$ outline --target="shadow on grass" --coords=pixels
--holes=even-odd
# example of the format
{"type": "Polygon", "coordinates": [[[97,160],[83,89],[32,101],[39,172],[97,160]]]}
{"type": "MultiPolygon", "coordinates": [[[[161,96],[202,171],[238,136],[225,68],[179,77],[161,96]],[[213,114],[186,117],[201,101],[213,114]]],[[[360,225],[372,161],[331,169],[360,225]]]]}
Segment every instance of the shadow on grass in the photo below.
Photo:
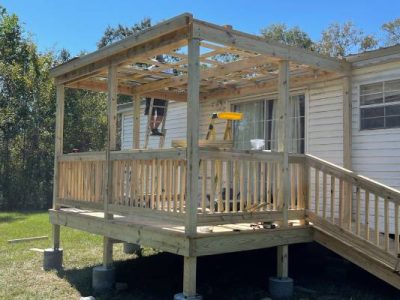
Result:
{"type": "Polygon", "coordinates": [[[8,214],[0,216],[0,223],[11,223],[17,221],[19,221],[27,218],[25,217],[27,216],[23,215],[8,214]]]}
{"type": "MultiPolygon", "coordinates": [[[[290,247],[289,274],[295,281],[295,294],[294,299],[316,299],[320,300],[359,299],[367,300],[378,299],[400,299],[400,295],[398,291],[359,268],[335,255],[335,254],[316,244],[296,245],[290,247]]],[[[275,276],[276,264],[276,251],[274,248],[198,258],[197,290],[207,300],[221,299],[238,300],[258,300],[268,296],[268,276],[275,276]]],[[[182,257],[166,253],[159,253],[151,256],[116,262],[116,281],[126,283],[128,287],[125,291],[117,292],[95,299],[172,300],[174,294],[182,291],[182,281],[183,261],[182,257]]],[[[81,294],[86,296],[92,294],[91,285],[92,266],[85,268],[59,271],[59,276],[67,279],[81,294]]]]}

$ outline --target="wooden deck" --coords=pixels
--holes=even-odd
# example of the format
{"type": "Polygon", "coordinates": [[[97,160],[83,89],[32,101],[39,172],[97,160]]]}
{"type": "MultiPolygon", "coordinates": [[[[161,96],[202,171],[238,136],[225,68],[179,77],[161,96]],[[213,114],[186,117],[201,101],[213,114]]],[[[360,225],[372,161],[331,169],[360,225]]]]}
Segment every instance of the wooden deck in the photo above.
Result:
{"type": "Polygon", "coordinates": [[[287,228],[265,229],[260,226],[253,226],[255,223],[245,223],[227,224],[212,226],[198,226],[196,235],[192,237],[185,235],[184,225],[159,219],[137,216],[124,216],[114,215],[114,220],[104,221],[104,213],[70,208],[64,208],[57,210],[50,210],[50,219],[52,223],[73,228],[108,237],[117,240],[144,245],[172,253],[185,256],[199,256],[257,249],[272,247],[285,244],[303,243],[312,241],[312,233],[309,226],[300,225],[298,221],[293,220],[293,226],[287,228]]]}

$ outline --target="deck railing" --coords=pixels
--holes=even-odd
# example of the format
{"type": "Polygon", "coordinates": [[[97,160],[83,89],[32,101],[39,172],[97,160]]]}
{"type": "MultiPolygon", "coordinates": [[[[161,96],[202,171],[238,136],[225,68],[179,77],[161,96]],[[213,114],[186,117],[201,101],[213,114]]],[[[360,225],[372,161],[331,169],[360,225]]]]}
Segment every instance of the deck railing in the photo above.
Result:
{"type": "Polygon", "coordinates": [[[363,176],[358,175],[351,171],[309,155],[307,155],[306,162],[310,169],[310,201],[308,205],[311,215],[318,218],[312,220],[317,221],[322,219],[340,227],[345,232],[349,232],[372,244],[388,253],[396,256],[399,252],[399,214],[400,192],[363,176]]]}
{"type": "MultiPolygon", "coordinates": [[[[205,150],[201,149],[200,154],[199,191],[197,200],[199,217],[199,225],[205,224],[265,220],[268,213],[271,220],[280,220],[282,216],[279,194],[280,166],[283,156],[279,153],[252,151],[239,151],[205,150]]],[[[183,222],[186,204],[186,151],[182,149],[167,149],[165,150],[138,150],[111,152],[112,196],[107,206],[108,212],[123,215],[137,214],[163,217],[183,222]]],[[[104,207],[106,184],[105,176],[106,156],[104,152],[78,153],[63,155],[59,158],[59,192],[57,201],[59,205],[91,209],[102,211],[104,207]]],[[[289,202],[290,218],[303,218],[305,201],[304,156],[292,156],[290,160],[291,198],[289,202]]]]}

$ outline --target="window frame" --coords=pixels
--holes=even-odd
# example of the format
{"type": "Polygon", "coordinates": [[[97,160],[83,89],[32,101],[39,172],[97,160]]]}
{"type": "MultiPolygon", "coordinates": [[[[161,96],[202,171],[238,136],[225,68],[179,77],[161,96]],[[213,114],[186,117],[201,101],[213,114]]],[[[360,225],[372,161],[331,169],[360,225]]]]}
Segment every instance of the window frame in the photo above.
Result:
{"type": "MultiPolygon", "coordinates": [[[[377,80],[371,81],[369,81],[358,85],[358,127],[359,131],[363,131],[386,130],[399,130],[400,126],[390,127],[386,127],[386,116],[384,113],[383,117],[384,123],[384,127],[376,128],[362,128],[362,116],[361,110],[367,108],[378,108],[382,107],[385,112],[385,108],[389,106],[393,106],[400,105],[400,101],[392,102],[385,102],[385,83],[393,81],[400,80],[400,76],[395,78],[388,78],[384,80],[376,81],[377,80]],[[361,87],[364,86],[373,84],[377,84],[379,83],[383,84],[382,85],[382,98],[383,102],[382,103],[362,105],[361,102],[361,87]]],[[[400,91],[399,89],[399,93],[400,95],[400,91]]]]}
{"type": "MultiPolygon", "coordinates": [[[[303,154],[308,153],[308,123],[309,105],[308,107],[309,99],[309,90],[302,88],[294,90],[289,93],[289,97],[304,96],[304,122],[303,135],[304,133],[303,142],[303,154]]],[[[231,111],[233,111],[236,105],[260,101],[271,101],[278,100],[279,94],[276,92],[271,92],[269,93],[261,94],[244,97],[238,98],[232,98],[227,101],[227,107],[231,111]]],[[[232,134],[235,136],[235,133],[232,134]]]]}

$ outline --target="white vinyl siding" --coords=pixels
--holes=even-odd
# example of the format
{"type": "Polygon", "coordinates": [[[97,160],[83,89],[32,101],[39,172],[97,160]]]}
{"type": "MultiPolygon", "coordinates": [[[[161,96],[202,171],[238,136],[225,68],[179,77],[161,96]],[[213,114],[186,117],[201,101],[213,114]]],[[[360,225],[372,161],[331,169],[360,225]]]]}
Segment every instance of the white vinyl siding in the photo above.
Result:
{"type": "Polygon", "coordinates": [[[311,87],[308,92],[308,103],[306,119],[306,127],[307,143],[306,152],[313,155],[328,161],[343,166],[343,89],[341,80],[337,80],[325,83],[317,84],[311,87]]]}

